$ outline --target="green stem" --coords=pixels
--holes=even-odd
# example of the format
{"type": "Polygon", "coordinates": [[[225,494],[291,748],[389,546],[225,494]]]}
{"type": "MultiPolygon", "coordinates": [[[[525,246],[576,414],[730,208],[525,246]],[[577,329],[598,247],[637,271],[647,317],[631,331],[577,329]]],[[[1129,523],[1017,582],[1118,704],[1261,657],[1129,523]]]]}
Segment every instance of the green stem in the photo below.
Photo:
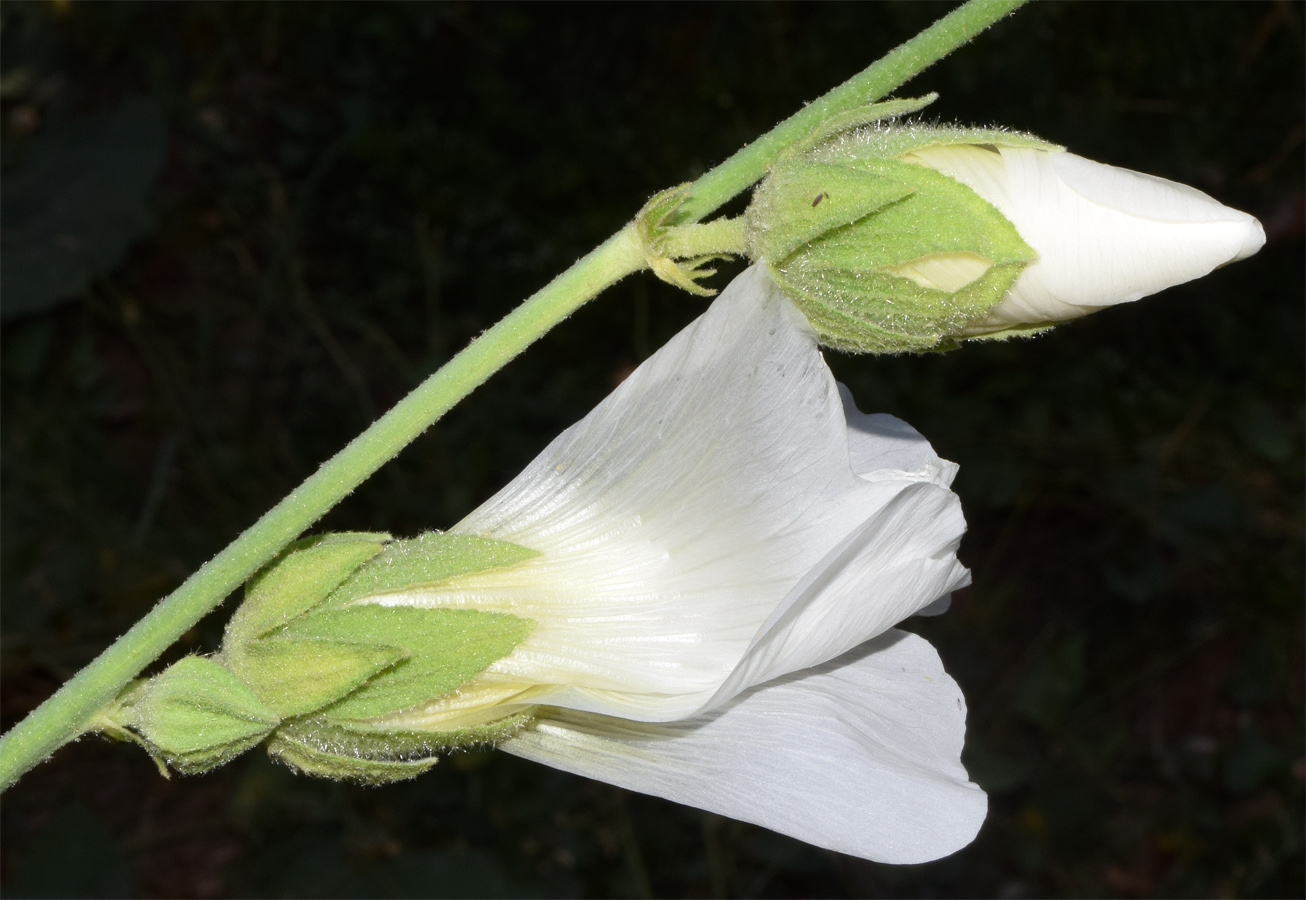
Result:
{"type": "Polygon", "coordinates": [[[734,218],[720,218],[707,223],[680,225],[669,230],[659,242],[658,249],[669,258],[679,259],[726,254],[747,256],[747,246],[743,216],[734,218]]]}
{"type": "MultiPolygon", "coordinates": [[[[632,224],[587,255],[461,352],[348,445],[190,578],[0,740],[0,791],[63,745],[87,731],[97,710],[187,630],[357,486],[487,378],[578,307],[623,276],[646,267],[645,254],[632,224]]],[[[825,118],[879,98],[1017,8],[1025,0],[971,0],[858,75],[795,115],[696,181],[676,219],[682,223],[697,222],[759,179],[778,153],[825,118]]],[[[685,236],[738,239],[727,232],[738,225],[722,225],[718,232],[687,230],[685,236]]]]}
{"type": "Polygon", "coordinates": [[[811,103],[698,179],[671,224],[694,222],[704,218],[761,178],[780,151],[802,138],[817,125],[834,115],[880,99],[1024,4],[1028,0],[970,0],[896,48],[855,76],[811,103]]]}

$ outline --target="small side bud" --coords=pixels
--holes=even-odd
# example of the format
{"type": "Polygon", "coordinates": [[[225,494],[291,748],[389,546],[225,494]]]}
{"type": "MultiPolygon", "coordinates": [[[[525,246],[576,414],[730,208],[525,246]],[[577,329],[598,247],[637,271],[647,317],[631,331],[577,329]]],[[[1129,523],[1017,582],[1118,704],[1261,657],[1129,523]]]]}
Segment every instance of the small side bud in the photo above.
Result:
{"type": "Polygon", "coordinates": [[[889,353],[951,348],[959,340],[1021,336],[1188,281],[1257,252],[1265,240],[1258,221],[1184,185],[1086,160],[1035,138],[1006,131],[933,126],[888,121],[924,103],[904,100],[838,116],[781,156],[757,190],[745,218],[749,256],[766,264],[775,282],[807,317],[825,345],[848,351],[889,353]]]}
{"type": "MultiPolygon", "coordinates": [[[[1036,254],[1007,219],[972,189],[954,179],[904,159],[912,150],[939,143],[1000,140],[1045,146],[1031,138],[997,132],[877,124],[849,131],[826,130],[821,139],[805,141],[777,161],[755,193],[746,217],[750,256],[766,263],[776,283],[805,314],[826,346],[853,352],[893,353],[946,347],[998,303],[1036,254]],[[928,280],[918,276],[921,265],[947,275],[928,280]]],[[[919,108],[920,101],[910,101],[901,110],[919,108]]]]}
{"type": "Polygon", "coordinates": [[[706,266],[712,261],[725,258],[724,253],[740,251],[737,245],[742,237],[738,221],[723,219],[711,225],[693,225],[677,226],[673,224],[677,213],[687,197],[691,185],[686,183],[659,193],[649,200],[637,215],[633,223],[646,263],[658,278],[697,296],[712,297],[716,292],[697,283],[716,272],[706,266]],[[722,229],[729,238],[723,246],[719,244],[722,229]],[[692,249],[701,244],[703,237],[708,237],[707,248],[692,249]],[[690,257],[682,263],[675,260],[690,257]]]}

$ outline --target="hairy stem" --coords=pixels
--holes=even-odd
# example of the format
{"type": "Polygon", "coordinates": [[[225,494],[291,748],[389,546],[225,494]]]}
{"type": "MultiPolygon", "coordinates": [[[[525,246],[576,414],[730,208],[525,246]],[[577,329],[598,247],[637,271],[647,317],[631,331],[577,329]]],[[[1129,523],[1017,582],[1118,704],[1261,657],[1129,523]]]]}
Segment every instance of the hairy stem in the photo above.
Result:
{"type": "Polygon", "coordinates": [[[731,218],[720,218],[707,223],[681,225],[673,228],[660,240],[659,249],[670,258],[679,259],[726,254],[741,256],[747,255],[747,244],[743,217],[731,218]]]}
{"type": "Polygon", "coordinates": [[[880,99],[1024,4],[1028,0],[970,0],[896,48],[855,76],[811,103],[698,179],[674,219],[674,223],[695,222],[705,217],[762,177],[779,152],[807,135],[813,128],[837,114],[880,99]]]}

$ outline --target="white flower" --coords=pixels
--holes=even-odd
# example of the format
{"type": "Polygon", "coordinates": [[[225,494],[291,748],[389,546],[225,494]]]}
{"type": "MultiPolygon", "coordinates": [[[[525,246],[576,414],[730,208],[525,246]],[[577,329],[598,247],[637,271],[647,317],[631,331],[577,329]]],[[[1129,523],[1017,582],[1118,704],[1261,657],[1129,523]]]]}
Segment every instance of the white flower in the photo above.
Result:
{"type": "Polygon", "coordinates": [[[825,847],[881,861],[915,863],[951,853],[971,841],[986,814],[986,798],[960,765],[966,705],[928,642],[892,627],[970,580],[954,554],[965,527],[957,498],[948,488],[954,472],[909,425],[886,415],[860,415],[836,386],[807,323],[759,265],[742,274],[704,314],[645,363],[587,417],[557,438],[521,475],[454,529],[506,540],[540,551],[532,560],[423,588],[373,597],[369,602],[510,612],[536,621],[534,633],[452,697],[376,724],[419,729],[461,728],[538,705],[535,723],[501,745],[503,750],[563,769],[759,824],[825,847]]]}
{"type": "MultiPolygon", "coordinates": [[[[1074,318],[1204,276],[1217,267],[1249,257],[1263,246],[1266,235],[1254,217],[1224,206],[1200,191],[1171,181],[1099,163],[1060,150],[961,144],[940,144],[913,150],[903,159],[923,164],[966,184],[1010,220],[1038,257],[986,317],[969,325],[964,334],[976,335],[1022,325],[1038,325],[1074,318]]],[[[953,290],[974,279],[983,261],[933,260],[904,273],[928,285],[953,290]]]]}

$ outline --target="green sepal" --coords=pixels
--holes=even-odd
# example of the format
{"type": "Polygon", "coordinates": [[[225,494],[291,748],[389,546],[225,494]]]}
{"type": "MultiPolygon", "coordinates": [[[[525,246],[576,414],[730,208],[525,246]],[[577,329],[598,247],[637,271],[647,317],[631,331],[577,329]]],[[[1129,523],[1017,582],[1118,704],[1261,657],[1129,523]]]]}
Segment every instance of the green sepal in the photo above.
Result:
{"type": "MultiPolygon", "coordinates": [[[[1014,284],[1023,270],[1025,262],[996,263],[980,276],[954,293],[953,297],[959,311],[959,317],[948,323],[948,333],[953,336],[959,336],[961,325],[960,316],[969,315],[973,310],[982,309],[986,313],[996,305],[1014,284]]],[[[965,320],[967,325],[976,318],[978,314],[965,320]]]]}
{"type": "Polygon", "coordinates": [[[538,552],[510,542],[474,535],[430,532],[412,539],[393,541],[385,546],[382,551],[355,572],[329,596],[328,607],[342,607],[360,598],[429,586],[462,575],[513,565],[537,556],[538,552]]]}
{"type": "Polygon", "coordinates": [[[313,636],[284,636],[285,632],[275,637],[256,640],[238,652],[229,653],[224,659],[253,690],[261,700],[283,717],[307,714],[340,699],[364,685],[372,677],[405,659],[407,652],[395,642],[376,642],[313,636]]]}
{"type": "Polygon", "coordinates": [[[838,270],[817,270],[812,278],[804,277],[803,273],[781,274],[772,270],[773,276],[816,331],[823,346],[842,351],[857,353],[886,353],[927,350],[939,343],[944,333],[929,316],[920,314],[918,310],[938,310],[952,299],[948,293],[924,288],[906,279],[882,273],[855,273],[838,270]]]}
{"type": "Polygon", "coordinates": [[[434,757],[411,760],[376,760],[325,751],[305,741],[278,733],[267,744],[269,755],[301,773],[332,779],[372,785],[391,783],[411,779],[430,769],[438,760],[434,757]]]}
{"type": "Polygon", "coordinates": [[[912,194],[916,189],[912,183],[885,173],[865,171],[834,163],[816,163],[800,160],[778,166],[755,194],[746,217],[750,255],[778,265],[800,248],[828,233],[849,225],[912,194]]]}
{"type": "Polygon", "coordinates": [[[244,601],[234,614],[226,629],[225,644],[229,647],[243,644],[274,631],[322,601],[361,565],[378,554],[390,539],[389,535],[378,533],[337,533],[310,537],[291,544],[280,557],[256,574],[246,587],[244,601]]]}
{"type": "Polygon", "coordinates": [[[534,621],[508,614],[473,610],[360,604],[339,609],[329,608],[309,614],[288,627],[284,634],[289,637],[404,647],[408,656],[323,711],[334,718],[371,718],[420,704],[460,687],[496,660],[506,655],[534,629],[534,621]]]}
{"type": "Polygon", "coordinates": [[[938,99],[937,91],[920,97],[896,99],[867,104],[850,109],[826,119],[802,140],[787,150],[785,155],[792,156],[803,154],[830,140],[840,133],[884,122],[920,111],[938,99]]]}
{"type": "Polygon", "coordinates": [[[836,269],[817,269],[812,276],[804,272],[772,275],[786,286],[786,292],[811,323],[825,346],[848,352],[871,353],[922,352],[950,342],[950,336],[997,303],[1019,275],[1020,265],[992,266],[973,281],[954,293],[924,287],[906,278],[881,272],[854,272],[836,269]]]}
{"type": "MultiPolygon", "coordinates": [[[[842,227],[831,227],[778,261],[767,260],[773,279],[807,317],[825,346],[852,352],[920,352],[948,343],[999,303],[1024,267],[1037,257],[1009,221],[971,189],[942,174],[915,164],[886,159],[865,159],[841,168],[873,183],[911,185],[911,191],[842,227]],[[970,258],[977,263],[980,274],[954,291],[920,284],[900,272],[909,264],[918,264],[935,257],[970,258]]],[[[799,183],[807,172],[822,177],[839,166],[798,161],[792,173],[777,170],[778,186],[794,197],[787,183],[799,183]]],[[[766,198],[766,186],[748,215],[767,216],[780,205],[766,198]]],[[[786,225],[795,234],[803,233],[797,227],[786,225]]],[[[803,223],[801,212],[790,217],[803,223]]]]}
{"type": "Polygon", "coordinates": [[[898,265],[941,254],[970,253],[997,265],[1010,263],[1027,264],[1038,257],[1006,218],[970,188],[941,173],[917,165],[891,160],[865,161],[858,170],[866,175],[913,185],[914,190],[902,200],[841,229],[829,231],[801,254],[802,264],[807,267],[848,269],[862,271],[898,265]]]}
{"type": "Polygon", "coordinates": [[[1027,338],[1044,333],[1055,327],[1059,323],[1042,323],[1030,325],[1023,324],[1003,328],[988,332],[962,335],[961,339],[966,341],[981,340],[994,340],[1003,341],[1011,339],[1027,338]]]}
{"type": "Polygon", "coordinates": [[[300,543],[261,575],[249,591],[249,599],[229,628],[221,660],[253,689],[259,698],[283,717],[306,715],[340,703],[345,715],[362,718],[398,711],[456,689],[514,647],[530,631],[534,623],[511,615],[464,610],[429,610],[355,603],[360,599],[428,587],[462,575],[515,564],[538,555],[536,551],[508,542],[472,535],[430,533],[411,540],[385,542],[386,535],[362,534],[328,535],[300,543]]]}
{"type": "Polygon", "coordinates": [[[158,675],[134,686],[121,702],[120,712],[112,717],[141,736],[150,750],[179,771],[190,774],[210,770],[260,742],[280,721],[280,716],[258,698],[252,690],[232,673],[212,659],[192,656],[183,659],[158,675]]]}
{"type": "Polygon", "coordinates": [[[517,733],[533,718],[535,706],[518,713],[477,726],[443,731],[428,731],[388,727],[367,721],[334,719],[328,716],[317,716],[284,723],[277,732],[279,736],[333,755],[385,761],[402,761],[416,759],[452,749],[472,745],[497,743],[517,733]]]}
{"type": "Polygon", "coordinates": [[[1043,140],[1035,136],[1009,130],[952,126],[933,126],[923,127],[892,126],[883,128],[862,130],[855,133],[842,135],[810,150],[808,156],[811,160],[853,165],[859,162],[901,158],[916,150],[943,145],[977,145],[993,147],[1025,148],[1052,151],[1063,150],[1061,146],[1043,140]]]}

